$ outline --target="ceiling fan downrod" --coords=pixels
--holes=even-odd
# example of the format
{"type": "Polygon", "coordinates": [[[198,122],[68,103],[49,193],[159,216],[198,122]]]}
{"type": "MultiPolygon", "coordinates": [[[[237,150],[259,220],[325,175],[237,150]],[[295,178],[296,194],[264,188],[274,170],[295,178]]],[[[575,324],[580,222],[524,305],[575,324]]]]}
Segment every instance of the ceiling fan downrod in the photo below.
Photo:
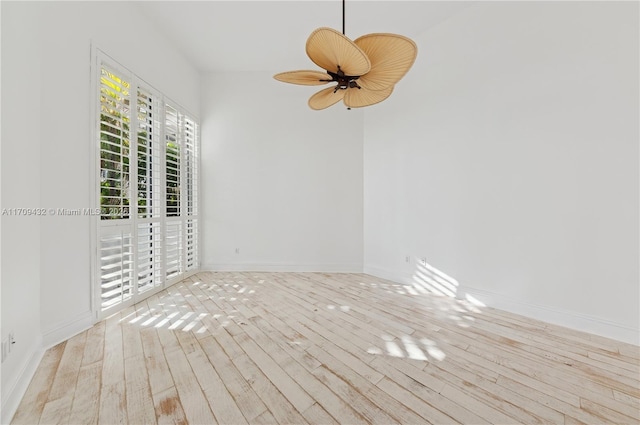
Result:
{"type": "Polygon", "coordinates": [[[345,1],[347,0],[342,0],[342,34],[345,35],[345,1]]]}

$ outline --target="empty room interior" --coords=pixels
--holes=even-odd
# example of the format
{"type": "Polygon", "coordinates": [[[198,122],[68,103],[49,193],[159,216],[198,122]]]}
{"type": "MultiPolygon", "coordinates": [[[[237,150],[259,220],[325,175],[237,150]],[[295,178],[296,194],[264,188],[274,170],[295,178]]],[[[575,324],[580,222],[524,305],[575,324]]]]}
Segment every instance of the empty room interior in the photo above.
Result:
{"type": "Polygon", "coordinates": [[[640,422],[639,119],[639,2],[508,2],[323,0],[319,1],[171,1],[1,2],[1,422],[17,424],[163,423],[200,424],[518,424],[636,424],[640,422]]]}

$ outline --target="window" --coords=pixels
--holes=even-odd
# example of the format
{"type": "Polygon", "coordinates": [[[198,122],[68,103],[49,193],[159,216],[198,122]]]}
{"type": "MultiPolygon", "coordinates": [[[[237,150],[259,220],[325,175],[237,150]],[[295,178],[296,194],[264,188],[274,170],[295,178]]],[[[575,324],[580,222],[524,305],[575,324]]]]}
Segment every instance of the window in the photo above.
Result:
{"type": "Polygon", "coordinates": [[[199,267],[198,248],[198,123],[190,114],[104,55],[98,52],[97,59],[99,72],[97,141],[99,166],[97,190],[99,207],[96,287],[99,298],[99,309],[102,314],[130,305],[174,283],[199,267]]]}

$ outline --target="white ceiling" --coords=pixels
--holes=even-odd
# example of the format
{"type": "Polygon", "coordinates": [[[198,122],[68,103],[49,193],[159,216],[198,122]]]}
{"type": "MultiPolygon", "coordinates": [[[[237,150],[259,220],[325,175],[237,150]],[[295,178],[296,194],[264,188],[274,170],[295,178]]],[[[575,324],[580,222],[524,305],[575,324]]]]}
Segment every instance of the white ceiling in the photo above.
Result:
{"type": "MultiPolygon", "coordinates": [[[[135,3],[142,11],[174,45],[199,71],[275,71],[299,69],[315,69],[315,65],[305,55],[305,40],[313,30],[319,27],[327,26],[342,30],[342,0],[300,1],[237,1],[151,1],[135,3]]],[[[378,1],[348,0],[346,4],[346,35],[354,39],[364,34],[376,32],[391,32],[413,37],[438,24],[472,3],[459,1],[378,1]]]]}

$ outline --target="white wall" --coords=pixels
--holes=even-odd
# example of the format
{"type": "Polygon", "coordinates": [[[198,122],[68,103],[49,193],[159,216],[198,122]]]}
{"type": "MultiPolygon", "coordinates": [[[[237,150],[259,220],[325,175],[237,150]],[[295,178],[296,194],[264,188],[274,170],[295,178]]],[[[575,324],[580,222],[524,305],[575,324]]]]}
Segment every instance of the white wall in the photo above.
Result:
{"type": "MultiPolygon", "coordinates": [[[[39,35],[37,20],[38,12],[36,5],[28,3],[18,7],[14,4],[2,2],[2,81],[2,160],[0,168],[2,176],[1,198],[1,208],[37,208],[40,204],[40,128],[38,123],[40,118],[39,35]]],[[[2,364],[2,377],[0,391],[2,398],[2,423],[8,422],[4,412],[10,393],[18,384],[18,376],[35,368],[39,359],[36,353],[41,344],[39,251],[40,241],[40,219],[36,216],[3,215],[2,219],[2,268],[0,277],[2,284],[1,317],[0,339],[5,340],[12,331],[16,336],[16,342],[10,354],[2,364]]]]}
{"type": "Polygon", "coordinates": [[[358,110],[347,111],[341,104],[323,111],[311,111],[306,104],[307,98],[321,88],[289,85],[273,80],[271,72],[248,72],[244,73],[216,73],[203,76],[202,103],[202,164],[203,268],[215,269],[362,271],[362,171],[363,113],[358,110]]]}
{"type": "MultiPolygon", "coordinates": [[[[94,124],[91,108],[91,44],[99,48],[193,113],[199,115],[199,74],[144,17],[133,2],[2,2],[3,126],[2,207],[91,208],[91,164],[95,161],[91,154],[91,129],[94,124]],[[28,119],[29,114],[36,114],[35,119],[28,119]]],[[[13,329],[27,351],[2,364],[3,410],[8,389],[5,384],[18,380],[32,342],[43,336],[45,347],[66,338],[92,323],[90,297],[91,292],[90,221],[88,217],[47,217],[40,220],[11,219],[14,227],[3,217],[3,263],[2,336],[13,329]]]]}
{"type": "Polygon", "coordinates": [[[415,258],[425,258],[428,264],[454,278],[459,286],[458,297],[470,293],[486,304],[638,344],[639,305],[638,244],[638,9],[637,3],[556,2],[552,3],[498,2],[469,8],[418,38],[419,56],[415,66],[388,101],[365,113],[364,209],[365,271],[405,281],[430,281],[415,258]],[[404,262],[405,254],[414,257],[410,266],[404,262]]]}

